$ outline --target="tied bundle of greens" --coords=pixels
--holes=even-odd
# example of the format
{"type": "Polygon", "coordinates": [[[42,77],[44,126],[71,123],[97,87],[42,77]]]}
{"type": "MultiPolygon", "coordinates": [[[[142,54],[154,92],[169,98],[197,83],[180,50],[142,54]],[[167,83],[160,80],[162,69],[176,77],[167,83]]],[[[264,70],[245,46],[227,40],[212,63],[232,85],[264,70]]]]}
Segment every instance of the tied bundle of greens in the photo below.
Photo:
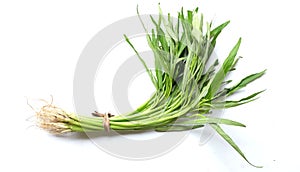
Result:
{"type": "Polygon", "coordinates": [[[133,49],[144,66],[156,90],[149,100],[132,112],[126,114],[114,116],[110,114],[103,114],[96,112],[91,116],[78,115],[74,113],[68,113],[51,103],[44,106],[36,114],[38,121],[38,125],[42,128],[54,134],[60,134],[70,132],[98,132],[104,130],[153,130],[161,132],[189,130],[209,125],[235,149],[248,163],[252,165],[234,142],[224,131],[220,126],[222,124],[242,127],[246,127],[242,123],[209,115],[213,110],[230,108],[237,106],[256,100],[262,91],[256,92],[244,98],[237,100],[226,100],[226,98],[234,94],[239,90],[247,86],[248,84],[264,75],[265,71],[249,75],[234,85],[229,87],[226,85],[232,81],[226,79],[229,73],[235,70],[236,65],[240,57],[236,56],[241,43],[240,38],[220,67],[217,59],[211,64],[208,63],[216,45],[217,38],[221,32],[230,22],[228,21],[213,29],[211,21],[204,26],[203,15],[198,13],[198,9],[185,13],[183,9],[178,13],[178,17],[175,21],[170,15],[164,17],[159,7],[159,16],[157,20],[150,16],[155,28],[148,32],[141,19],[141,22],[147,33],[146,36],[149,46],[152,49],[155,63],[155,70],[150,70],[145,62],[126,35],[125,39],[133,49]]]}

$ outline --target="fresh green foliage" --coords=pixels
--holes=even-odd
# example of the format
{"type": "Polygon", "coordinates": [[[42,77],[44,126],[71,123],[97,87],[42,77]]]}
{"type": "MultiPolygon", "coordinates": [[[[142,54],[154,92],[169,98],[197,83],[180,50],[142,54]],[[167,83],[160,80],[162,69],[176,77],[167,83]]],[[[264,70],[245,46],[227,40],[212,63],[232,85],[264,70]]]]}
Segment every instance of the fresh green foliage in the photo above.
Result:
{"type": "Polygon", "coordinates": [[[248,160],[240,149],[230,137],[230,136],[225,133],[225,132],[218,124],[214,123],[215,124],[210,124],[222,137],[223,138],[239,153],[249,164],[253,166],[258,168],[262,168],[262,166],[256,166],[249,162],[248,160]]]}
{"type": "MultiPolygon", "coordinates": [[[[256,100],[261,91],[252,94],[244,98],[237,100],[226,100],[226,98],[232,95],[252,82],[264,75],[265,71],[249,75],[233,86],[228,88],[225,86],[232,81],[227,79],[229,74],[235,69],[237,62],[240,58],[237,55],[241,42],[241,37],[236,43],[218,70],[217,69],[219,63],[217,59],[210,59],[219,35],[229,23],[228,21],[212,29],[212,23],[205,23],[203,15],[198,13],[198,9],[185,13],[183,9],[178,13],[177,19],[173,18],[168,14],[166,18],[159,7],[159,15],[158,20],[151,16],[150,17],[155,27],[149,33],[141,20],[141,22],[147,33],[146,37],[150,48],[152,49],[155,66],[155,70],[150,70],[145,62],[133,45],[128,37],[124,35],[125,39],[134,51],[145,68],[156,90],[150,99],[134,111],[127,114],[115,116],[109,118],[109,128],[115,130],[146,130],[151,129],[162,132],[169,131],[180,131],[198,128],[208,125],[212,126],[247,162],[252,165],[234,142],[222,129],[219,125],[228,125],[245,127],[245,125],[235,121],[210,116],[209,113],[216,109],[223,109],[238,106],[256,100]],[[208,62],[214,60],[210,66],[208,62]]],[[[62,123],[66,129],[62,130],[49,130],[62,132],[73,131],[79,132],[86,131],[93,132],[105,129],[105,119],[100,117],[91,117],[71,115],[66,115],[68,120],[60,120],[59,127],[62,123]]]]}

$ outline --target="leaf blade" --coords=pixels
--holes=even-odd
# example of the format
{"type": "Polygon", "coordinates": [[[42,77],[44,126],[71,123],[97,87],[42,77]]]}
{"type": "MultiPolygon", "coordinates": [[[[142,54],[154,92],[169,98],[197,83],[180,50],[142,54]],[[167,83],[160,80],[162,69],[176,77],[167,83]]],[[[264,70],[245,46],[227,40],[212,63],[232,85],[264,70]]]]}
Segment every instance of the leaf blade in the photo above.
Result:
{"type": "Polygon", "coordinates": [[[215,131],[217,131],[218,134],[228,143],[229,143],[231,147],[235,149],[245,161],[246,161],[251,165],[257,168],[262,168],[262,166],[257,166],[253,164],[249,161],[241,150],[235,143],[227,133],[217,124],[210,124],[215,131]]]}
{"type": "Polygon", "coordinates": [[[146,63],[140,55],[133,45],[130,41],[128,37],[125,35],[124,36],[124,37],[126,41],[134,51],[138,57],[142,64],[146,70],[146,71],[148,74],[152,82],[157,89],[158,86],[157,81],[152,72],[148,67],[146,63]]]}
{"type": "Polygon", "coordinates": [[[234,86],[230,88],[229,89],[228,94],[227,92],[227,96],[231,95],[237,91],[237,90],[241,90],[240,89],[245,87],[250,83],[261,77],[265,74],[266,70],[264,70],[258,73],[252,74],[242,79],[239,83],[234,86]]]}
{"type": "Polygon", "coordinates": [[[246,97],[239,100],[228,101],[222,102],[216,102],[211,106],[215,109],[219,109],[228,108],[239,106],[253,101],[257,99],[257,97],[256,96],[260,94],[266,90],[261,90],[263,91],[256,92],[246,97]]]}
{"type": "Polygon", "coordinates": [[[219,70],[216,74],[212,81],[211,86],[209,90],[209,92],[207,96],[208,99],[212,98],[219,89],[228,72],[229,72],[231,68],[234,63],[235,58],[241,43],[241,39],[240,37],[238,41],[236,44],[229,54],[228,56],[223,63],[222,67],[219,70]]]}

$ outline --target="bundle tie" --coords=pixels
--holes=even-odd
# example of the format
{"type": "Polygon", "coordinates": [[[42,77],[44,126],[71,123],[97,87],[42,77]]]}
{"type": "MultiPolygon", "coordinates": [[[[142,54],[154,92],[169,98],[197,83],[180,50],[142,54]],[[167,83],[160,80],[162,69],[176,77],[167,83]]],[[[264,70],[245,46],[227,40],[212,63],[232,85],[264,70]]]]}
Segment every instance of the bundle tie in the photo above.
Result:
{"type": "Polygon", "coordinates": [[[95,112],[91,114],[98,117],[102,117],[103,119],[103,127],[107,133],[108,132],[110,131],[110,122],[109,118],[115,116],[109,113],[107,113],[103,114],[96,111],[93,111],[95,112]]]}

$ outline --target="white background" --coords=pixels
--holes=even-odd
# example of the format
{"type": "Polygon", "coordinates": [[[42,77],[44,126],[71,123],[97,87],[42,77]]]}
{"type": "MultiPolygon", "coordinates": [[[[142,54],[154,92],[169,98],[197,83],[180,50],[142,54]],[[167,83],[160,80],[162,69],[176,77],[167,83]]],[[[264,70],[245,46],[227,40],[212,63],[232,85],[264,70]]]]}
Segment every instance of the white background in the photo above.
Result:
{"type": "Polygon", "coordinates": [[[297,1],[288,0],[284,1],[269,0],[261,1],[256,0],[248,1],[229,0],[189,1],[162,0],[161,5],[164,11],[168,11],[174,14],[183,6],[187,9],[192,9],[198,6],[208,19],[213,19],[217,25],[229,18],[232,22],[219,39],[218,48],[220,59],[226,54],[239,37],[243,37],[243,42],[239,54],[244,57],[233,77],[238,79],[243,76],[267,68],[268,72],[264,77],[247,88],[246,94],[256,90],[267,89],[258,101],[225,112],[226,117],[240,121],[246,124],[247,128],[224,127],[241,148],[252,163],[265,166],[261,169],[256,169],[250,166],[226,143],[217,135],[203,146],[199,146],[199,137],[191,134],[181,145],[171,152],[155,159],[144,161],[129,161],[114,157],[100,150],[90,141],[81,137],[73,136],[68,138],[53,136],[32,126],[34,123],[25,120],[34,115],[31,109],[27,106],[25,97],[49,99],[49,95],[53,95],[56,104],[70,111],[74,110],[72,101],[73,74],[76,64],[81,52],[90,39],[99,31],[106,26],[125,17],[135,15],[135,8],[138,3],[142,14],[157,13],[157,1],[73,1],[11,1],[0,1],[0,98],[1,114],[0,171],[13,171],[17,170],[28,171],[100,171],[110,170],[117,171],[206,171],[286,171],[291,172],[300,170],[298,159],[300,142],[298,138],[299,122],[298,98],[299,94],[299,37],[299,13],[297,1]]]}

